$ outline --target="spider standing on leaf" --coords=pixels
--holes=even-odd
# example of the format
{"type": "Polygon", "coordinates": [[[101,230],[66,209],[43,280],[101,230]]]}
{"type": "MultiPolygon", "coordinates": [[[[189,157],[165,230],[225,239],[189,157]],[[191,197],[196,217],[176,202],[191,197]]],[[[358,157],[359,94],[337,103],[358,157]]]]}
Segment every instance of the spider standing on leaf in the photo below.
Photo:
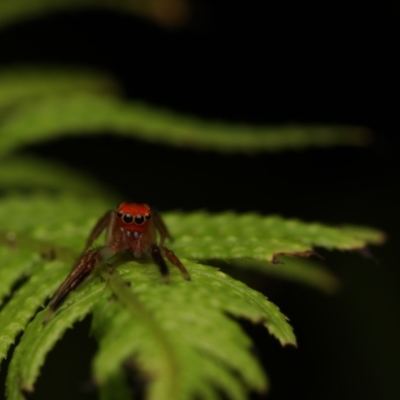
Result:
{"type": "Polygon", "coordinates": [[[108,259],[115,255],[124,253],[128,255],[130,259],[141,262],[152,261],[157,265],[166,284],[169,280],[168,268],[164,256],[173,264],[179,268],[186,279],[190,281],[190,276],[184,266],[173,252],[164,246],[165,239],[173,240],[165,224],[160,215],[146,204],[128,203],[124,202],[120,204],[117,211],[112,210],[107,212],[97,223],[89,236],[84,249],[69,275],[62,284],[55,295],[49,303],[50,311],[45,320],[46,323],[50,316],[61,304],[68,294],[78,286],[93,270],[98,263],[108,259]],[[98,236],[106,229],[105,246],[89,250],[89,249],[98,236]],[[160,237],[158,245],[156,241],[158,233],[160,237]]]}

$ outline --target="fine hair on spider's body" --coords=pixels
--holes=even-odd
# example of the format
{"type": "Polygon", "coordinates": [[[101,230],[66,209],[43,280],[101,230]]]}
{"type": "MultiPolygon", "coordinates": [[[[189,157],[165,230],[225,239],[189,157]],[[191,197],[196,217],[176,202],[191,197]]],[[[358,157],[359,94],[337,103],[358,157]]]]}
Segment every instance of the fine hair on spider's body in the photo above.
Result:
{"type": "Polygon", "coordinates": [[[111,210],[107,212],[99,220],[91,231],[83,250],[72,270],[49,303],[50,312],[46,318],[45,323],[51,314],[61,305],[66,296],[80,284],[93,270],[98,263],[118,254],[127,253],[131,259],[143,262],[150,259],[157,265],[166,284],[169,280],[169,273],[164,257],[180,269],[185,279],[190,280],[190,276],[186,269],[175,254],[169,249],[164,246],[165,239],[173,239],[160,215],[146,204],[130,203],[123,202],[119,206],[117,211],[111,210]],[[94,249],[90,249],[93,243],[105,229],[105,245],[94,249]],[[159,235],[159,244],[157,244],[157,235],[159,235]]]}

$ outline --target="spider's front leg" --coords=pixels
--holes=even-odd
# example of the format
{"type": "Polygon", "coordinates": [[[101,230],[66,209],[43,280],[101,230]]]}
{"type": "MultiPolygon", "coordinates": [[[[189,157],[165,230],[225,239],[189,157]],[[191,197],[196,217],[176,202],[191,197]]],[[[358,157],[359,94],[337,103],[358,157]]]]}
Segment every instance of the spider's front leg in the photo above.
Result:
{"type": "Polygon", "coordinates": [[[171,263],[179,268],[186,280],[190,280],[190,276],[188,272],[184,266],[178,258],[173,252],[173,251],[163,246],[159,246],[153,243],[150,248],[150,253],[153,260],[158,267],[162,275],[165,282],[168,283],[169,281],[169,275],[168,268],[164,259],[163,256],[167,257],[167,258],[171,263]]]}
{"type": "Polygon", "coordinates": [[[169,282],[169,273],[168,268],[165,261],[162,256],[160,247],[154,244],[150,247],[150,253],[153,260],[158,267],[161,274],[162,274],[164,282],[167,283],[169,282]]]}
{"type": "Polygon", "coordinates": [[[106,230],[105,246],[109,246],[113,241],[113,231],[116,219],[116,215],[115,211],[111,210],[105,213],[97,222],[93,228],[87,240],[84,248],[81,254],[83,256],[92,245],[94,241],[98,238],[103,231],[106,230]]]}
{"type": "Polygon", "coordinates": [[[112,250],[108,246],[95,249],[89,250],[80,257],[74,266],[72,270],[60,287],[52,299],[49,304],[49,311],[45,318],[44,323],[47,323],[53,313],[55,312],[65,299],[67,295],[79,285],[93,270],[98,263],[112,255],[112,250]]]}

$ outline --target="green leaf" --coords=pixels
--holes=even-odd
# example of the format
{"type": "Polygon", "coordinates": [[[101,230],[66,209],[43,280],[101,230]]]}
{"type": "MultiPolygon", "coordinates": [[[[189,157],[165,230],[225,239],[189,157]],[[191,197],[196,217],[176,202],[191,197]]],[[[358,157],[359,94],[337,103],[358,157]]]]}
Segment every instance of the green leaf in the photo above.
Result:
{"type": "Polygon", "coordinates": [[[46,355],[69,326],[93,310],[93,329],[101,347],[93,363],[95,378],[106,388],[122,378],[122,365],[134,359],[143,373],[150,378],[149,399],[182,398],[196,394],[212,399],[216,398],[218,389],[235,399],[245,399],[248,388],[260,391],[266,389],[266,380],[256,360],[250,356],[251,341],[228,315],[261,323],[283,344],[295,342],[293,332],[278,308],[252,289],[209,266],[197,264],[192,260],[220,260],[241,262],[249,258],[255,262],[273,262],[281,254],[309,254],[314,246],[346,250],[384,241],[383,234],[375,230],[359,227],[327,227],[320,224],[249,214],[168,213],[164,218],[176,240],[171,246],[191,273],[192,281],[185,281],[177,268],[171,267],[171,283],[165,286],[155,266],[131,263],[122,265],[112,273],[100,266],[100,274],[107,283],[99,281],[94,274],[72,293],[46,326],[41,325],[47,310],[40,311],[29,325],[28,323],[37,310],[65,278],[92,227],[108,207],[98,197],[82,199],[74,196],[41,194],[28,196],[10,196],[0,201],[0,218],[2,222],[0,249],[8,260],[0,272],[6,279],[0,288],[4,296],[10,293],[11,287],[18,279],[25,279],[1,310],[0,327],[0,356],[5,357],[9,347],[19,333],[27,327],[13,357],[7,381],[7,388],[10,398],[18,398],[21,389],[32,390],[46,355]],[[130,282],[131,286],[126,286],[123,280],[130,282]],[[53,260],[47,260],[45,255],[50,255],[53,260]],[[116,297],[109,296],[112,290],[116,297]],[[206,387],[200,382],[209,382],[206,387]]]}
{"type": "Polygon", "coordinates": [[[5,267],[0,270],[0,278],[2,283],[0,287],[1,301],[10,292],[12,285],[20,279],[25,278],[26,282],[17,290],[1,310],[0,327],[0,361],[5,358],[11,344],[13,344],[18,334],[23,331],[40,306],[44,304],[45,300],[55,292],[70,270],[75,259],[73,250],[69,250],[61,245],[57,247],[39,239],[35,239],[26,235],[16,235],[12,231],[13,241],[9,245],[0,249],[8,251],[5,261],[5,267]]]}
{"type": "Polygon", "coordinates": [[[9,153],[22,144],[27,145],[68,135],[96,134],[100,132],[115,133],[148,141],[203,150],[212,150],[224,152],[247,152],[274,151],[292,149],[301,149],[305,147],[316,146],[321,147],[337,145],[364,145],[369,142],[369,133],[361,127],[342,126],[294,125],[256,126],[245,124],[236,124],[214,121],[207,121],[136,102],[124,102],[115,97],[81,92],[59,96],[42,97],[15,108],[0,124],[0,156],[9,153]]]}
{"type": "Polygon", "coordinates": [[[87,176],[83,173],[77,173],[66,166],[52,162],[48,162],[37,158],[24,156],[26,157],[12,157],[0,160],[0,188],[14,191],[30,189],[33,190],[47,190],[51,192],[67,192],[77,196],[89,196],[93,197],[97,196],[114,203],[117,203],[116,196],[111,195],[112,191],[106,189],[91,177],[87,176]]]}
{"type": "Polygon", "coordinates": [[[258,271],[267,275],[280,279],[288,280],[305,285],[329,294],[335,293],[340,288],[340,283],[337,277],[322,264],[309,259],[294,257],[289,257],[281,256],[278,263],[271,263],[267,261],[263,261],[251,259],[237,259],[222,263],[216,264],[228,272],[233,268],[239,268],[246,271],[251,270],[258,271]]]}
{"type": "MultiPolygon", "coordinates": [[[[1,244],[0,253],[4,255],[4,265],[0,270],[0,302],[11,292],[12,286],[21,279],[33,275],[30,279],[26,281],[4,306],[1,311],[0,326],[0,361],[5,357],[10,346],[14,341],[16,337],[26,326],[40,305],[43,305],[46,298],[53,294],[69,272],[76,256],[82,247],[83,240],[97,219],[88,219],[88,210],[79,205],[79,198],[74,198],[73,203],[66,198],[62,201],[55,203],[61,207],[57,215],[53,197],[42,194],[31,199],[25,196],[11,196],[0,203],[0,219],[4,222],[2,228],[7,230],[0,231],[1,244]],[[82,226],[81,233],[79,224],[71,225],[70,219],[73,215],[77,219],[87,220],[88,226],[82,226]],[[46,261],[48,257],[56,259],[53,261],[46,261]]],[[[93,206],[101,214],[104,210],[104,204],[98,199],[93,201],[93,206]]]]}
{"type": "MultiPolygon", "coordinates": [[[[19,249],[17,255],[11,244],[7,246],[7,237],[3,237],[3,245],[0,249],[0,258],[2,261],[2,268],[0,268],[0,307],[6,296],[10,295],[12,289],[16,282],[29,273],[32,267],[39,257],[39,255],[33,253],[29,250],[19,249]]],[[[0,319],[0,326],[2,321],[0,319]]]]}
{"type": "MultiPolygon", "coordinates": [[[[84,318],[101,296],[105,296],[104,283],[101,283],[93,277],[85,282],[79,291],[72,293],[67,302],[65,307],[58,312],[47,325],[43,324],[44,318],[48,311],[47,309],[40,311],[28,326],[23,336],[14,353],[10,365],[6,383],[7,387],[7,393],[10,399],[20,398],[20,390],[29,392],[33,391],[33,387],[47,354],[67,329],[72,327],[73,323],[84,318]]],[[[57,275],[52,281],[59,280],[60,274],[57,275]]],[[[57,288],[52,286],[53,291],[57,288]]]]}
{"type": "Polygon", "coordinates": [[[42,260],[33,268],[32,275],[26,284],[23,285],[4,306],[1,312],[0,327],[0,360],[6,357],[8,351],[11,344],[13,344],[16,337],[20,332],[24,330],[28,323],[39,307],[43,305],[45,300],[54,293],[68,270],[63,262],[58,261],[48,262],[47,263],[42,260]]]}
{"type": "MultiPolygon", "coordinates": [[[[250,342],[236,324],[219,311],[226,311],[235,316],[248,318],[256,322],[265,321],[266,326],[285,343],[293,343],[295,339],[290,327],[275,306],[258,293],[212,268],[204,266],[185,260],[185,264],[191,273],[193,282],[184,281],[178,271],[172,271],[173,281],[170,285],[161,284],[155,267],[122,268],[125,280],[131,283],[131,288],[127,287],[116,271],[111,275],[103,273],[103,277],[119,299],[121,304],[107,300],[99,303],[93,324],[95,333],[100,339],[100,351],[94,361],[94,369],[97,380],[102,383],[117,372],[120,365],[133,354],[146,375],[152,377],[148,399],[181,399],[192,398],[202,385],[208,382],[225,391],[230,387],[237,387],[237,375],[241,376],[246,385],[257,390],[265,390],[265,383],[260,368],[249,355],[248,350],[250,342]],[[224,325],[224,329],[215,329],[224,325]],[[243,370],[242,365],[248,366],[243,370]]],[[[239,386],[234,392],[243,394],[232,398],[245,398],[245,390],[239,386]]]]}
{"type": "Polygon", "coordinates": [[[48,66],[47,65],[35,66],[18,65],[10,69],[6,69],[0,70],[0,111],[4,111],[21,102],[32,100],[36,101],[38,98],[56,95],[62,96],[67,94],[84,92],[93,93],[117,93],[120,89],[111,77],[94,70],[76,69],[72,68],[48,66]]]}
{"type": "Polygon", "coordinates": [[[169,213],[166,217],[166,223],[170,226],[175,238],[174,249],[178,254],[199,260],[218,259],[238,259],[249,258],[262,261],[277,262],[280,255],[312,256],[313,247],[321,247],[330,250],[349,250],[362,249],[368,244],[380,244],[386,239],[382,232],[368,228],[351,226],[335,227],[326,226],[316,222],[308,223],[293,219],[287,219],[277,216],[262,216],[252,213],[238,215],[232,212],[227,212],[214,215],[203,211],[188,214],[184,213],[169,213]]]}

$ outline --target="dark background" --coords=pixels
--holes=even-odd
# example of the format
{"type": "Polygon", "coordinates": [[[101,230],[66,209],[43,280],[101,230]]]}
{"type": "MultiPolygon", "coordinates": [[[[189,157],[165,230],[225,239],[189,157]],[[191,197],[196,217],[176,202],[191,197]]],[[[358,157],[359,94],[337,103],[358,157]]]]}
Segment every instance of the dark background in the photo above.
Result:
{"type": "MultiPolygon", "coordinates": [[[[282,348],[260,328],[244,323],[244,327],[254,336],[256,351],[273,381],[269,399],[305,398],[310,399],[400,399],[399,291],[400,275],[398,267],[398,209],[399,199],[397,142],[400,64],[398,60],[400,9],[396,2],[380,2],[373,5],[319,4],[297,2],[231,3],[209,1],[191,2],[191,17],[185,27],[165,29],[145,19],[111,12],[86,12],[54,15],[10,27],[0,33],[0,66],[22,63],[52,63],[93,67],[114,74],[121,83],[125,96],[206,118],[262,124],[287,122],[310,123],[342,123],[366,126],[374,132],[374,143],[368,148],[336,148],[253,155],[227,155],[168,147],[104,135],[97,137],[67,138],[27,148],[23,152],[52,159],[91,174],[120,192],[123,198],[152,203],[160,209],[256,211],[331,223],[350,223],[368,225],[382,229],[389,235],[386,246],[371,249],[377,262],[355,254],[323,253],[325,261],[342,280],[342,290],[335,296],[328,296],[306,288],[257,276],[245,277],[250,285],[262,291],[290,317],[299,341],[299,349],[282,348]]],[[[90,321],[86,320],[68,334],[50,355],[32,398],[95,398],[95,391],[89,380],[90,356],[97,346],[88,336],[90,321]]]]}

